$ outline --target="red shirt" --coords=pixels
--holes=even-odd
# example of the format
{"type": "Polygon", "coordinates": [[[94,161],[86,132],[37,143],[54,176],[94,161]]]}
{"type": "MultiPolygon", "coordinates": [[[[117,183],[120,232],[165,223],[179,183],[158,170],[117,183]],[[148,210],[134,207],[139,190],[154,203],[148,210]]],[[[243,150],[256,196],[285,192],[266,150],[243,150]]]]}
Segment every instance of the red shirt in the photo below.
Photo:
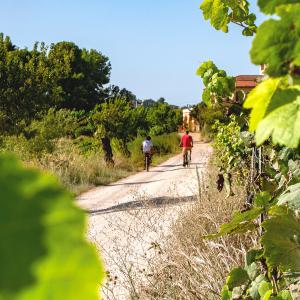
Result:
{"type": "Polygon", "coordinates": [[[186,134],[184,135],[183,135],[181,139],[181,143],[182,147],[186,148],[187,147],[192,147],[193,145],[193,141],[192,136],[191,136],[187,134],[186,134]]]}

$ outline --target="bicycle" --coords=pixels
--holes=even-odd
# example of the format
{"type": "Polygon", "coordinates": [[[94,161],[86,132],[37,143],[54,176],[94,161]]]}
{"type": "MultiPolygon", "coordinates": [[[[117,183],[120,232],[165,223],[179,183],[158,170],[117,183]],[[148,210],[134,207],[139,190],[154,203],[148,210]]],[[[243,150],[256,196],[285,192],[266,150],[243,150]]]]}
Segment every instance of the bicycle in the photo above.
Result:
{"type": "Polygon", "coordinates": [[[151,161],[151,154],[147,152],[146,154],[145,152],[145,169],[148,173],[149,171],[149,169],[151,161]]]}
{"type": "Polygon", "coordinates": [[[191,157],[190,151],[187,151],[184,155],[184,167],[190,167],[191,157]]]}

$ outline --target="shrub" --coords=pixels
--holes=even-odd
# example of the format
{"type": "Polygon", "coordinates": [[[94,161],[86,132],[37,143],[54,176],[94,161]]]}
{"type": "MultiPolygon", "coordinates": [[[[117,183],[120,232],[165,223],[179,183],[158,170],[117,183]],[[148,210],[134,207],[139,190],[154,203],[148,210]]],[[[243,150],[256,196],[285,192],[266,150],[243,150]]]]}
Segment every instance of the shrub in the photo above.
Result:
{"type": "Polygon", "coordinates": [[[35,120],[25,129],[24,133],[17,136],[7,136],[3,138],[2,148],[15,152],[22,157],[40,158],[47,153],[52,153],[56,146],[57,139],[67,136],[72,136],[77,125],[76,118],[71,111],[63,110],[55,111],[54,109],[50,109],[46,115],[41,120],[35,120]]]}
{"type": "Polygon", "coordinates": [[[80,127],[79,127],[75,129],[74,133],[75,137],[85,136],[89,136],[89,137],[93,136],[94,132],[94,128],[92,126],[88,125],[80,127]]]}
{"type": "MultiPolygon", "coordinates": [[[[178,134],[179,133],[172,133],[170,134],[166,134],[158,136],[153,136],[152,138],[152,142],[155,148],[155,154],[158,155],[173,154],[178,152],[179,148],[180,138],[178,134]]],[[[128,147],[131,153],[131,160],[135,163],[140,165],[142,164],[144,159],[143,154],[141,151],[141,145],[143,141],[145,138],[141,137],[137,137],[135,140],[130,143],[128,147]]]]}

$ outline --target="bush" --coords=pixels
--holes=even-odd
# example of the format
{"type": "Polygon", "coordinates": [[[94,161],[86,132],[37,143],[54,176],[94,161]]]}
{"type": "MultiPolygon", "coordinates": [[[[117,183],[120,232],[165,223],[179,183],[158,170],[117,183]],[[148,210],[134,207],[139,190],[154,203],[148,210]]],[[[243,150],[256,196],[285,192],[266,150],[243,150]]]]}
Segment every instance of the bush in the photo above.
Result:
{"type": "Polygon", "coordinates": [[[57,139],[67,136],[73,136],[73,133],[77,125],[76,118],[71,111],[63,110],[55,111],[54,109],[50,109],[46,115],[42,119],[33,121],[30,125],[25,128],[24,133],[20,134],[17,136],[7,136],[3,137],[2,148],[17,153],[22,158],[36,158],[41,159],[46,153],[51,153],[55,150],[57,139]]]}
{"type": "Polygon", "coordinates": [[[81,153],[85,155],[88,155],[94,153],[102,154],[102,147],[101,142],[97,139],[90,137],[81,136],[73,141],[74,145],[76,145],[81,153]]]}
{"type": "MultiPolygon", "coordinates": [[[[152,137],[152,142],[154,146],[155,150],[155,154],[158,155],[173,154],[178,152],[179,150],[180,137],[179,137],[178,133],[173,133],[169,134],[166,134],[152,137]]],[[[143,163],[144,158],[143,154],[141,150],[141,145],[143,141],[145,138],[141,137],[137,137],[134,141],[130,142],[128,146],[129,150],[131,153],[131,159],[135,164],[142,165],[143,163]]]]}
{"type": "Polygon", "coordinates": [[[170,134],[166,134],[158,136],[153,137],[153,139],[152,141],[157,153],[160,155],[166,154],[170,154],[178,152],[179,148],[180,140],[179,134],[177,133],[172,133],[170,134]]]}
{"type": "MultiPolygon", "coordinates": [[[[120,141],[113,139],[112,145],[115,156],[115,168],[107,168],[104,161],[101,143],[97,138],[82,136],[74,140],[67,138],[54,139],[49,141],[42,135],[37,135],[33,138],[26,139],[24,135],[3,137],[1,144],[2,151],[7,150],[15,153],[28,165],[49,171],[58,176],[62,184],[70,190],[78,194],[94,186],[106,184],[130,175],[133,171],[138,171],[143,164],[144,157],[141,151],[141,145],[144,138],[140,137],[128,144],[131,154],[130,158],[123,155],[120,141]]],[[[177,133],[153,137],[153,142],[156,147],[158,156],[175,153],[178,151],[179,137],[177,133]]]]}
{"type": "Polygon", "coordinates": [[[75,129],[74,134],[76,138],[82,136],[89,136],[89,137],[93,136],[94,132],[94,128],[91,127],[93,126],[87,125],[85,126],[79,127],[75,129]]]}

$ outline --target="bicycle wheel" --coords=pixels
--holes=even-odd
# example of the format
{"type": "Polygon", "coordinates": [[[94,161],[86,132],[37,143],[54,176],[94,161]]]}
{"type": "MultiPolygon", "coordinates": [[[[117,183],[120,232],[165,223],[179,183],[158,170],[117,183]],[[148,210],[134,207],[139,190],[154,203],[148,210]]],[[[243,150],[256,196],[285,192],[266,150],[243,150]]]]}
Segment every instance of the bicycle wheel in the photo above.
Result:
{"type": "Polygon", "coordinates": [[[150,162],[149,154],[146,154],[145,161],[145,167],[147,172],[149,172],[149,168],[150,162]]]}
{"type": "Polygon", "coordinates": [[[186,167],[188,163],[188,160],[187,153],[185,153],[184,158],[184,164],[183,162],[184,167],[186,167]]]}
{"type": "Polygon", "coordinates": [[[187,167],[190,167],[191,159],[191,158],[190,154],[187,154],[187,167]]]}

